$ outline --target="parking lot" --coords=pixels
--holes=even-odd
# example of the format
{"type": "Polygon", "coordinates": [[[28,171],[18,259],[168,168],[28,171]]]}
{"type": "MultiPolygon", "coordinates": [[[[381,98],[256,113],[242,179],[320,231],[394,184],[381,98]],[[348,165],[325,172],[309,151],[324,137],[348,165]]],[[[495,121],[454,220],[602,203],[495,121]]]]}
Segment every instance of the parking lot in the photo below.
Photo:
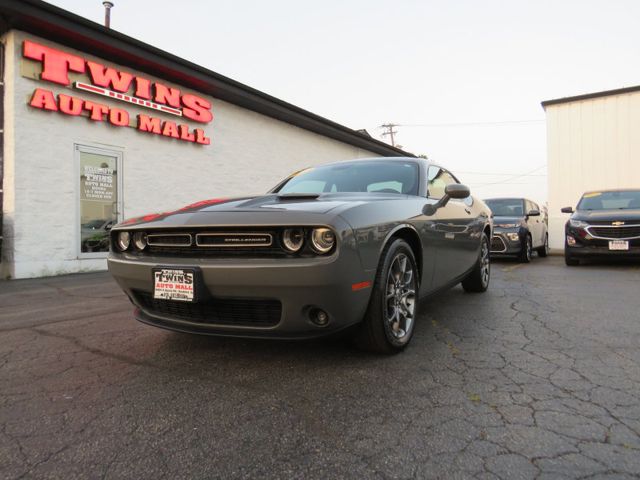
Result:
{"type": "Polygon", "coordinates": [[[209,338],[172,333],[140,324],[131,317],[131,305],[106,272],[0,283],[0,478],[8,478],[608,478],[633,478],[640,474],[640,265],[595,265],[567,268],[558,256],[523,265],[508,261],[494,263],[491,290],[483,295],[465,294],[459,286],[424,303],[413,344],[402,354],[386,357],[360,353],[343,340],[292,343],[209,338]]]}

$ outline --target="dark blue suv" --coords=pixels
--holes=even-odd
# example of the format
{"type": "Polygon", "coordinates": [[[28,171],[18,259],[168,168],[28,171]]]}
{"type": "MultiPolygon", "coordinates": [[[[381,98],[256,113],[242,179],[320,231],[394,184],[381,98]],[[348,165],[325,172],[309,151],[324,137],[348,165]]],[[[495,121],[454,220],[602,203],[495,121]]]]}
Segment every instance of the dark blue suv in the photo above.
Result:
{"type": "Polygon", "coordinates": [[[492,211],[494,219],[494,230],[491,245],[491,256],[517,256],[520,261],[527,263],[531,261],[532,253],[535,249],[540,257],[546,257],[549,251],[548,242],[548,232],[546,215],[535,202],[524,198],[496,198],[484,200],[492,211]]]}

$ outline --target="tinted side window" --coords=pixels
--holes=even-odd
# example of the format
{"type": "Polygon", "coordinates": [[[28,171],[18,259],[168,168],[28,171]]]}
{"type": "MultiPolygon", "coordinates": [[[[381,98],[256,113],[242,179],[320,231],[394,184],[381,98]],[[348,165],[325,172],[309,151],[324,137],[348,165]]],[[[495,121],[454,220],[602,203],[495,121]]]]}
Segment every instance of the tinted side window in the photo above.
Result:
{"type": "Polygon", "coordinates": [[[434,166],[430,166],[427,173],[428,181],[428,198],[439,199],[443,197],[445,193],[445,189],[447,185],[453,184],[457,183],[456,179],[447,171],[439,167],[434,166]]]}

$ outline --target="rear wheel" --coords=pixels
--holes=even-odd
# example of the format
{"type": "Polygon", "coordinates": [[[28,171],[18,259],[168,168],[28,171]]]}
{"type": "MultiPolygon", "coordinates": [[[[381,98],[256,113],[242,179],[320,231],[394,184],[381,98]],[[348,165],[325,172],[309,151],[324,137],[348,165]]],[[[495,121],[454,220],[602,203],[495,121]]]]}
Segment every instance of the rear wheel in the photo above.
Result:
{"type": "Polygon", "coordinates": [[[545,241],[543,246],[537,249],[538,256],[541,257],[547,257],[549,252],[548,233],[545,237],[545,241]]]}
{"type": "Polygon", "coordinates": [[[369,305],[363,321],[355,336],[356,344],[364,350],[380,353],[397,353],[403,350],[409,343],[413,335],[417,305],[418,293],[418,271],[413,253],[409,245],[403,239],[396,239],[387,246],[382,253],[369,305]]]}
{"type": "Polygon", "coordinates": [[[518,258],[521,263],[528,263],[531,261],[532,253],[532,240],[530,235],[528,232],[522,245],[521,251],[518,258]]]}
{"type": "Polygon", "coordinates": [[[478,293],[486,291],[489,285],[490,279],[490,252],[489,241],[487,235],[483,233],[480,253],[478,259],[473,269],[470,273],[461,283],[464,290],[468,292],[476,292],[478,293]]]}

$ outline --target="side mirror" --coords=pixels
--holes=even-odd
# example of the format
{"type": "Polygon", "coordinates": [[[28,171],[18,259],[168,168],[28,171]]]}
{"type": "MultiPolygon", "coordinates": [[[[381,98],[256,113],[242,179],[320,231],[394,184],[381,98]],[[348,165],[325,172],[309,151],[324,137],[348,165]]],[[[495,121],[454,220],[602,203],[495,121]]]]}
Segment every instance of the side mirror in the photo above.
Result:
{"type": "Polygon", "coordinates": [[[540,211],[535,209],[533,209],[529,211],[527,215],[530,217],[536,216],[540,216],[540,211]]]}
{"type": "Polygon", "coordinates": [[[574,213],[574,211],[572,207],[564,207],[560,209],[562,213],[566,213],[570,214],[574,213]]]}
{"type": "Polygon", "coordinates": [[[451,198],[458,199],[464,199],[470,196],[470,190],[467,186],[460,184],[450,184],[445,187],[445,194],[434,204],[428,204],[423,207],[422,213],[428,216],[432,215],[440,208],[444,207],[451,198]]]}
{"type": "Polygon", "coordinates": [[[458,199],[463,199],[467,198],[470,194],[470,190],[467,186],[460,184],[450,184],[445,187],[445,195],[447,195],[451,198],[458,199]]]}

